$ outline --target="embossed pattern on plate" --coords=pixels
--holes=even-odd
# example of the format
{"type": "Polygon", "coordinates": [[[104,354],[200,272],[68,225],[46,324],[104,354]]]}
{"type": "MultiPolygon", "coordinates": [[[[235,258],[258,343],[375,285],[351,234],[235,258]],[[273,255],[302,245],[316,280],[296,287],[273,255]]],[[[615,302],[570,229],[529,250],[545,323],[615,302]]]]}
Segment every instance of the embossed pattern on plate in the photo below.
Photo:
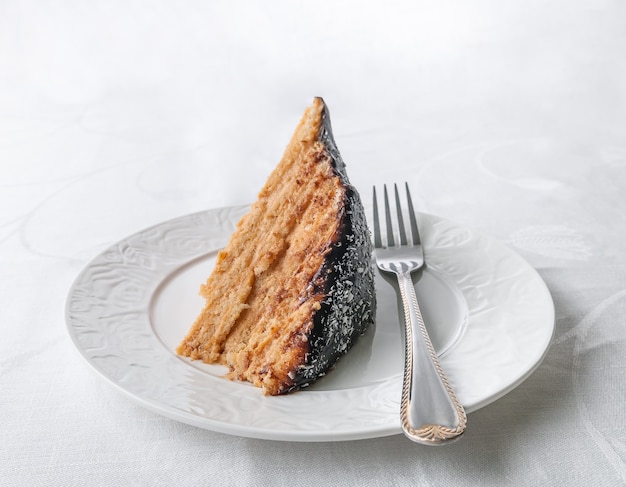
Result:
{"type": "MultiPolygon", "coordinates": [[[[402,368],[402,345],[394,292],[382,279],[376,283],[379,302],[377,323],[331,373],[309,388],[286,397],[265,397],[256,387],[223,379],[221,368],[190,362],[175,355],[173,350],[203,305],[196,292],[209,273],[216,251],[225,244],[246,207],[232,207],[205,211],[168,221],[128,237],[100,254],[79,274],[69,293],[66,306],[67,328],[79,352],[99,375],[148,409],[181,422],[229,434],[268,439],[299,441],[333,441],[376,437],[401,433],[398,417],[402,368]]],[[[540,363],[548,349],[554,329],[554,310],[550,294],[538,274],[518,255],[500,243],[435,216],[419,214],[428,267],[417,287],[441,362],[468,413],[490,403],[520,384],[540,363]]]]}

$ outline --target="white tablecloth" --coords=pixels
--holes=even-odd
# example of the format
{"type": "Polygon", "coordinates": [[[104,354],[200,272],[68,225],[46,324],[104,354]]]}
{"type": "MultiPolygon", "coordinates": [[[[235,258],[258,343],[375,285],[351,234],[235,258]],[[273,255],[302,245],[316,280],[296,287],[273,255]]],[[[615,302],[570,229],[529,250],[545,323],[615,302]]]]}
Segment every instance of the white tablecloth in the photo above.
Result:
{"type": "Polygon", "coordinates": [[[626,226],[626,7],[619,0],[354,2],[130,1],[57,2],[6,0],[0,3],[0,476],[0,485],[383,485],[626,485],[626,326],[626,269],[624,258],[626,226]],[[550,289],[556,307],[556,334],[545,361],[520,387],[494,403],[469,415],[469,430],[460,442],[441,448],[422,447],[397,436],[346,442],[308,443],[269,441],[221,434],[182,424],[147,411],[102,381],[82,362],[65,329],[64,306],[69,287],[80,270],[105,247],[139,230],[168,219],[209,208],[250,203],[277,162],[303,109],[316,94],[324,97],[331,109],[336,138],[353,182],[368,199],[373,183],[408,180],[421,211],[440,215],[505,242],[536,268],[550,289]]]}

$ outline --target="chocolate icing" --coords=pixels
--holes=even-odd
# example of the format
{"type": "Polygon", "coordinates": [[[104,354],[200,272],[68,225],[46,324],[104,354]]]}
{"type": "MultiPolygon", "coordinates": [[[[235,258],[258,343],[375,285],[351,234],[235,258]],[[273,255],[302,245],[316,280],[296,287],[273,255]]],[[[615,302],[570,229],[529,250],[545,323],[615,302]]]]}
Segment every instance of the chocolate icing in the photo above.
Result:
{"type": "Polygon", "coordinates": [[[330,157],[333,171],[340,179],[344,192],[344,208],[339,216],[340,220],[338,227],[322,266],[315,277],[313,284],[315,293],[321,292],[324,297],[320,309],[316,311],[313,317],[313,325],[308,337],[309,351],[305,362],[293,375],[293,384],[280,392],[285,393],[306,386],[327,372],[341,356],[345,354],[374,321],[376,304],[373,269],[371,265],[372,245],[363,207],[358,192],[349,182],[344,163],[334,141],[328,109],[324,103],[319,137],[330,157]]]}

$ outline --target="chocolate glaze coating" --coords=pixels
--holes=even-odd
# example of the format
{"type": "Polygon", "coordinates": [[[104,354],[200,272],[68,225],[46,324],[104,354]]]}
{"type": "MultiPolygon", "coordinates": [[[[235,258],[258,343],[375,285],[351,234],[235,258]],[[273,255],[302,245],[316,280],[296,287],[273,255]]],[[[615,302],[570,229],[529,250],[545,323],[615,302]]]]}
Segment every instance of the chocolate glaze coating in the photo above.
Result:
{"type": "Polygon", "coordinates": [[[329,251],[323,264],[314,279],[314,292],[324,296],[320,309],[316,311],[313,317],[313,326],[308,338],[309,350],[305,363],[294,372],[292,385],[280,392],[285,393],[306,386],[327,372],[353,345],[359,336],[363,334],[374,321],[376,305],[373,268],[371,264],[372,244],[363,206],[357,191],[349,182],[344,163],[334,141],[328,110],[324,103],[319,139],[324,145],[330,157],[333,170],[340,179],[344,192],[344,208],[339,216],[340,221],[329,251]]]}

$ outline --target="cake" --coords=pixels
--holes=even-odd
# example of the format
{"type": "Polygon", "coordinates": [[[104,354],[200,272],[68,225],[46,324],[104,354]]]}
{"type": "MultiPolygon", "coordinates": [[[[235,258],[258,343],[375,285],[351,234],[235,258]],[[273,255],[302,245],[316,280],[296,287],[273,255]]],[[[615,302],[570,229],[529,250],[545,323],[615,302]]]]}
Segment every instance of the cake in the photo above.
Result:
{"type": "Polygon", "coordinates": [[[229,379],[251,382],[269,395],[280,395],[305,387],[328,372],[373,322],[375,313],[374,276],[371,263],[371,241],[359,193],[349,182],[344,164],[333,138],[328,109],[321,98],[315,98],[302,117],[279,163],[272,172],[248,213],[241,218],[227,245],[218,254],[214,269],[200,289],[201,296],[206,300],[204,308],[176,350],[179,355],[210,364],[220,364],[229,367],[229,379]]]}

